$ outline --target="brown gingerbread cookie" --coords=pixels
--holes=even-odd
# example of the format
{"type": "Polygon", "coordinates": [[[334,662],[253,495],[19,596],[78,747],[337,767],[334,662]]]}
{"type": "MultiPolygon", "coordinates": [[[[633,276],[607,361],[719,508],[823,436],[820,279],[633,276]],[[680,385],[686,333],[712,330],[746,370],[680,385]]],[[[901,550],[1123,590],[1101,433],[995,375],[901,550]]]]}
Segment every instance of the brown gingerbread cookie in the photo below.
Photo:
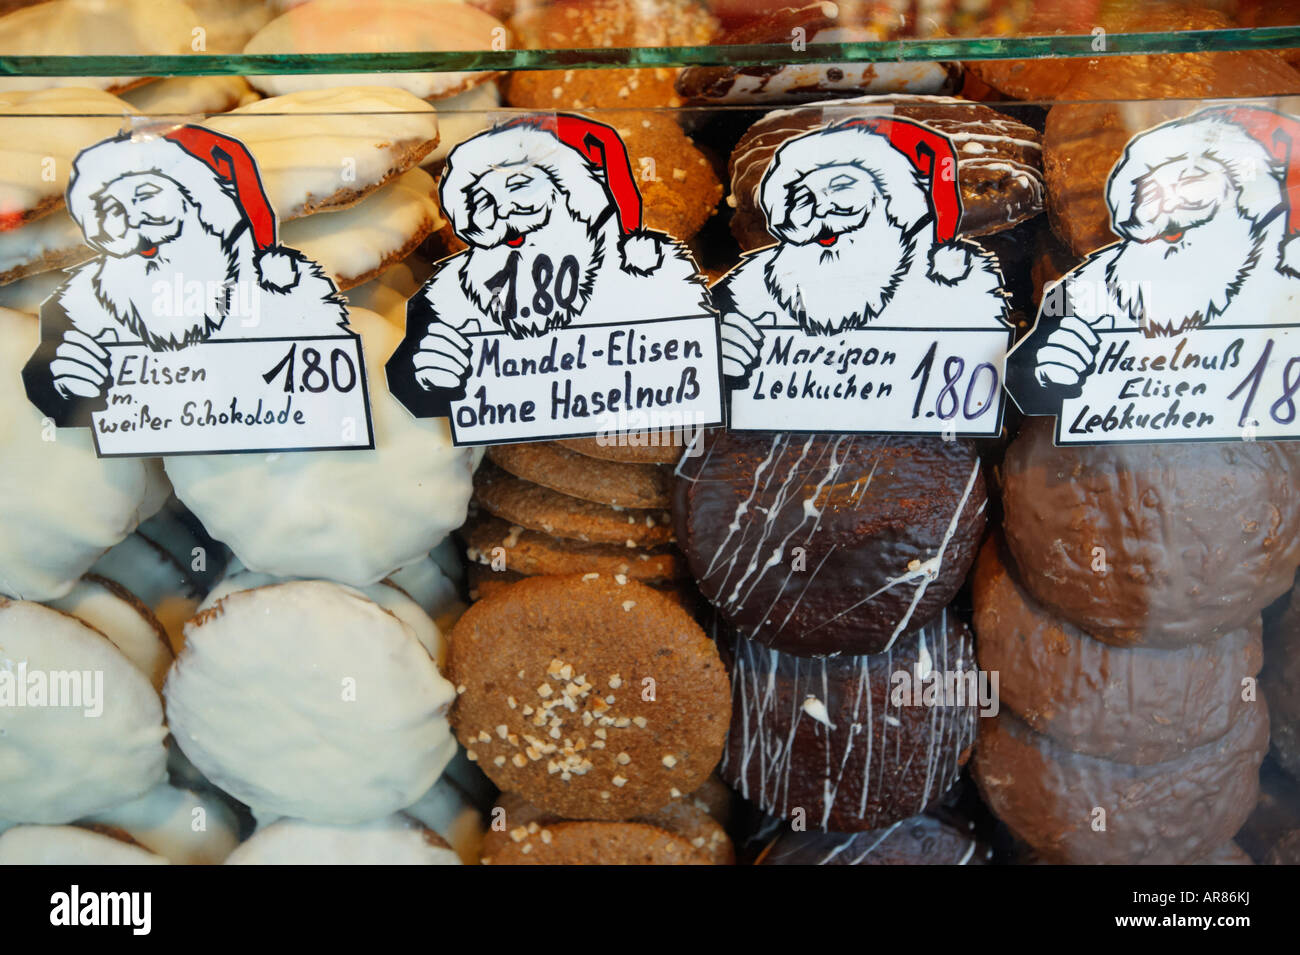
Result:
{"type": "Polygon", "coordinates": [[[653,547],[670,543],[673,538],[671,515],[669,511],[616,509],[563,494],[518,478],[488,462],[483,462],[474,475],[475,499],[482,509],[509,523],[568,540],[633,547],[653,547]]]}
{"type": "Polygon", "coordinates": [[[1225,735],[1257,703],[1243,699],[1243,685],[1259,673],[1262,661],[1259,619],[1212,642],[1168,650],[1111,647],[1051,615],[1028,595],[1008,570],[996,536],[983,544],[973,575],[974,620],[980,669],[999,673],[1000,703],[1035,729],[1077,752],[1139,765],[1164,762],[1225,735]]]}
{"type": "Polygon", "coordinates": [[[593,458],[622,463],[655,464],[675,465],[681,457],[689,440],[674,439],[671,435],[663,436],[652,433],[634,433],[619,441],[592,438],[562,439],[557,442],[568,449],[593,458]]]}
{"type": "Polygon", "coordinates": [[[594,544],[562,539],[527,529],[487,515],[479,515],[468,522],[460,531],[467,546],[466,556],[469,561],[517,572],[525,576],[585,573],[592,572],[626,576],[638,580],[662,580],[680,577],[685,574],[684,562],[676,552],[663,548],[648,550],[628,547],[622,544],[594,544]]]}
{"type": "Polygon", "coordinates": [[[1199,443],[1055,447],[1052,418],[1027,418],[1007,452],[1001,470],[1005,538],[1023,586],[1040,604],[1093,637],[1116,646],[1141,646],[1169,649],[1215,638],[1253,623],[1262,609],[1290,588],[1300,557],[1300,449],[1287,442],[1199,443]]]}
{"type": "Polygon", "coordinates": [[[671,506],[672,470],[664,466],[628,464],[598,460],[570,450],[553,441],[491,446],[486,451],[488,459],[516,477],[586,501],[617,507],[648,509],[663,509],[671,506]]]}
{"type": "Polygon", "coordinates": [[[493,809],[494,823],[483,839],[482,854],[484,863],[503,862],[538,864],[584,864],[578,861],[568,861],[568,853],[578,846],[587,846],[594,842],[608,842],[608,850],[597,864],[641,864],[640,851],[658,853],[670,846],[673,858],[680,850],[657,835],[626,828],[629,824],[642,824],[684,840],[705,864],[732,865],[735,861],[734,848],[723,827],[706,812],[692,804],[689,795],[653,812],[627,822],[569,820],[534,806],[517,794],[503,793],[493,809]],[[558,845],[556,839],[556,824],[585,825],[582,833],[562,829],[558,845]]]}
{"type": "Polygon", "coordinates": [[[645,815],[700,787],[718,762],[731,718],[730,685],[714,644],[683,609],[648,587],[604,574],[527,578],[498,595],[475,603],[460,619],[452,634],[448,668],[459,695],[450,715],[457,734],[471,756],[501,790],[517,792],[542,809],[575,819],[618,820],[645,815]]]}
{"type": "MultiPolygon", "coordinates": [[[[467,568],[468,595],[471,602],[494,596],[510,586],[530,576],[510,571],[493,571],[490,566],[472,562],[467,568]]],[[[688,577],[676,580],[656,581],[640,581],[695,615],[702,604],[702,599],[688,577]]]]}
{"type": "Polygon", "coordinates": [[[1269,720],[1262,700],[1249,708],[1227,734],[1171,761],[1145,766],[1135,766],[1071,752],[1048,737],[1035,733],[1005,710],[993,719],[982,720],[972,773],[989,807],[1018,837],[1033,847],[1045,862],[1060,864],[1182,864],[1205,856],[1233,837],[1251,812],[1259,789],[1259,767],[1267,748],[1269,720]]]}
{"type": "MultiPolygon", "coordinates": [[[[573,49],[708,45],[717,34],[718,24],[705,7],[693,0],[559,0],[553,3],[531,6],[510,20],[511,32],[526,49],[573,49]]],[[[543,109],[586,108],[627,109],[682,106],[682,101],[675,88],[678,69],[664,68],[545,71],[521,71],[510,74],[506,88],[507,101],[514,106],[543,109]]]]}

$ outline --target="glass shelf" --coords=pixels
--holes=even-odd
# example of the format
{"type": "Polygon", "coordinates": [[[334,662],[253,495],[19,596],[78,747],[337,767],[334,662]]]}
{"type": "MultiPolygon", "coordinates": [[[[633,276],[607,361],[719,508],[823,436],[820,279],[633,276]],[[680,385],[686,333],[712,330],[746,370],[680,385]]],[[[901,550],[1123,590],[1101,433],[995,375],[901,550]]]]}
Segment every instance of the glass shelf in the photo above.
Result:
{"type": "Polygon", "coordinates": [[[952,37],[869,42],[811,43],[795,54],[788,43],[662,47],[632,47],[581,49],[529,49],[421,52],[243,55],[239,54],[150,56],[0,56],[0,76],[89,76],[118,75],[184,76],[493,71],[706,66],[762,66],[774,63],[886,62],[1080,57],[1300,48],[1300,25],[1268,27],[1140,33],[1124,33],[1003,37],[952,37]]]}

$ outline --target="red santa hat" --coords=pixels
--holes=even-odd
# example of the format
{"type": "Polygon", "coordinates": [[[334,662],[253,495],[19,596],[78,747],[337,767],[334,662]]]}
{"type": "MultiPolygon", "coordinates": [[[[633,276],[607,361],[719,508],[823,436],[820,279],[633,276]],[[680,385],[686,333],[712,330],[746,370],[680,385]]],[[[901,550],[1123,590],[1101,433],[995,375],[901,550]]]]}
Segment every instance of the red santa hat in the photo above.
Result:
{"type": "Polygon", "coordinates": [[[662,238],[642,228],[642,202],[624,145],[613,127],[578,116],[558,114],[510,120],[456,146],[448,156],[439,198],[453,228],[463,239],[470,222],[470,190],[486,170],[501,165],[536,165],[546,169],[567,194],[570,211],[590,224],[611,213],[619,226],[621,266],[626,270],[648,275],[663,262],[662,238]]]}
{"type": "Polygon", "coordinates": [[[1295,155],[1300,139],[1300,120],[1268,108],[1251,106],[1212,107],[1164,124],[1133,138],[1110,174],[1106,196],[1115,232],[1127,237],[1135,216],[1137,192],[1144,177],[1157,167],[1180,158],[1202,158],[1226,166],[1240,192],[1236,204],[1252,220],[1261,224],[1279,213],[1284,217],[1286,234],[1279,248],[1278,270],[1300,278],[1300,247],[1292,241],[1300,228],[1300,156],[1295,155]]]}
{"type": "Polygon", "coordinates": [[[956,238],[962,212],[955,147],[947,136],[922,124],[895,115],[851,118],[789,140],[779,147],[758,188],[760,204],[767,218],[769,231],[780,238],[790,211],[790,195],[807,174],[832,165],[852,165],[869,173],[886,200],[886,212],[911,235],[930,224],[930,277],[937,281],[953,283],[969,272],[974,249],[956,238]]]}
{"type": "Polygon", "coordinates": [[[105,186],[126,175],[143,173],[163,175],[178,183],[198,207],[201,219],[224,235],[229,235],[242,221],[247,223],[258,251],[267,249],[275,243],[275,217],[253,158],[245,145],[232,138],[198,126],[185,125],[157,136],[126,132],[81,151],[73,163],[66,198],[69,212],[91,242],[99,231],[97,198],[105,186]]]}

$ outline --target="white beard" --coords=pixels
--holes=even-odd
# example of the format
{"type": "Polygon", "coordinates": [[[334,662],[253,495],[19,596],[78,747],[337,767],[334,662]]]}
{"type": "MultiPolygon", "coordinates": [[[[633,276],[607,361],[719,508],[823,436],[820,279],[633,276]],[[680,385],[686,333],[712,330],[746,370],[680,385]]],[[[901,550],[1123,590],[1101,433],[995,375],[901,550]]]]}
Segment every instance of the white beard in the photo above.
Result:
{"type": "Polygon", "coordinates": [[[802,245],[782,244],[764,268],[764,283],[781,308],[796,318],[803,330],[810,334],[831,334],[865,327],[884,310],[911,265],[916,241],[905,241],[903,230],[877,209],[860,228],[840,235],[834,246],[827,248],[814,242],[802,245]]]}
{"type": "Polygon", "coordinates": [[[1182,243],[1172,245],[1161,240],[1149,242],[1126,241],[1107,271],[1108,291],[1148,337],[1174,336],[1186,330],[1206,326],[1225,311],[1259,261],[1268,229],[1252,236],[1253,223],[1230,205],[1224,205],[1215,217],[1187,232],[1182,243]]]}
{"type": "Polygon", "coordinates": [[[587,224],[562,212],[551,217],[547,224],[527,234],[521,247],[514,249],[502,244],[488,248],[470,247],[458,275],[462,290],[478,309],[516,338],[537,337],[553,329],[566,327],[583,311],[591,298],[599,272],[605,260],[607,244],[603,228],[592,236],[587,224]],[[531,307],[536,290],[533,275],[534,264],[543,253],[551,260],[551,278],[546,292],[554,299],[557,272],[564,257],[571,254],[578,262],[577,292],[571,309],[565,310],[555,301],[549,314],[531,307]],[[488,281],[506,268],[512,255],[516,255],[516,308],[514,318],[504,315],[506,287],[496,296],[488,289],[488,281]],[[529,308],[529,315],[521,314],[524,308],[529,308]]]}
{"type": "Polygon", "coordinates": [[[132,255],[121,259],[105,255],[92,281],[97,298],[123,326],[155,350],[176,350],[207,339],[225,322],[242,280],[256,282],[251,237],[245,229],[229,248],[224,237],[207,230],[195,216],[190,217],[181,235],[162,246],[154,258],[132,255]],[[183,307],[177,312],[171,290],[178,282],[183,290],[183,307]],[[159,282],[169,290],[161,294],[154,288],[159,282]]]}

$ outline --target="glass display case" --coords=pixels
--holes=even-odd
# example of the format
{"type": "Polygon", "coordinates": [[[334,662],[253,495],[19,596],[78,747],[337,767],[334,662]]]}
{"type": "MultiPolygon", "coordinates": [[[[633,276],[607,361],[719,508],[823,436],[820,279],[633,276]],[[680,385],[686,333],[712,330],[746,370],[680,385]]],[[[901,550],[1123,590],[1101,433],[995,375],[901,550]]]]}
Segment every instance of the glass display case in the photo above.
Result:
{"type": "Polygon", "coordinates": [[[1300,559],[1300,153],[1300,3],[936,0],[307,0],[0,0],[0,862],[7,864],[1294,864],[1300,861],[1300,625],[1291,599],[1300,559]]]}

